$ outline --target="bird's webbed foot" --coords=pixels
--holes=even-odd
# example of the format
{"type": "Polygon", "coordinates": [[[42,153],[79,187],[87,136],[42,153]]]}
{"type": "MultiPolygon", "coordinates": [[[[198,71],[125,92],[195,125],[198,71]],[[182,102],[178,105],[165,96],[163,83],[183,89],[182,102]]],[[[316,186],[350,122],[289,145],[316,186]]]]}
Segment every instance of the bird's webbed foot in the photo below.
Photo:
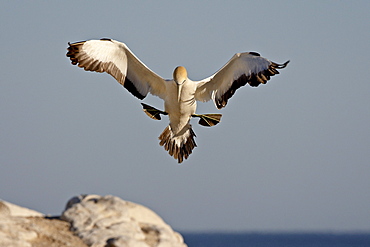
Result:
{"type": "Polygon", "coordinates": [[[221,120],[222,114],[193,114],[192,117],[199,117],[200,119],[198,123],[203,126],[210,127],[217,125],[221,120]]]}
{"type": "Polygon", "coordinates": [[[143,111],[151,118],[157,120],[161,120],[161,118],[160,114],[167,115],[169,114],[165,112],[157,109],[146,104],[142,103],[141,103],[143,107],[143,111]]]}

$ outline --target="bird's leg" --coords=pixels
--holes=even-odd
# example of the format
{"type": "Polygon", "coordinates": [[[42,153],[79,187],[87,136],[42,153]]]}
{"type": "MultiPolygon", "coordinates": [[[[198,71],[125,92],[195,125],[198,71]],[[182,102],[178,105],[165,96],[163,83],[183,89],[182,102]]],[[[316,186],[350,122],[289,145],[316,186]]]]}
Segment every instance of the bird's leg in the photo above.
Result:
{"type": "Polygon", "coordinates": [[[221,120],[222,114],[193,114],[192,117],[199,117],[200,119],[198,123],[203,126],[210,127],[211,127],[218,124],[221,120]]]}
{"type": "Polygon", "coordinates": [[[162,111],[150,106],[143,103],[141,103],[143,107],[143,111],[151,118],[157,120],[161,120],[161,118],[160,114],[167,115],[169,114],[165,112],[163,111],[162,111]]]}

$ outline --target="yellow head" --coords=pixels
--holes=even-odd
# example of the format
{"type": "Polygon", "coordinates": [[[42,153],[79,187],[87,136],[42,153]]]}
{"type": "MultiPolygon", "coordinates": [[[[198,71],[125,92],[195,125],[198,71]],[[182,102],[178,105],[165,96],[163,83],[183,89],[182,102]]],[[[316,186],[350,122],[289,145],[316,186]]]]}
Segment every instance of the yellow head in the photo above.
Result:
{"type": "Polygon", "coordinates": [[[184,82],[187,78],[187,73],[186,69],[182,66],[177,66],[179,67],[176,67],[173,73],[173,78],[176,83],[177,84],[179,85],[184,83],[184,82]]]}

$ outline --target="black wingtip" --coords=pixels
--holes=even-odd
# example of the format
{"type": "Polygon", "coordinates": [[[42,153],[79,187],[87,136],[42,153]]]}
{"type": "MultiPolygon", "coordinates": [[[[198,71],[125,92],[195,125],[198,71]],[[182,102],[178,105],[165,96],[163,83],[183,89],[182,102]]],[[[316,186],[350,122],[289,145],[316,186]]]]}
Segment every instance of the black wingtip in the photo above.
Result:
{"type": "Polygon", "coordinates": [[[281,64],[279,64],[272,62],[272,68],[275,69],[283,69],[284,68],[289,64],[290,60],[286,61],[285,63],[281,64]]]}
{"type": "Polygon", "coordinates": [[[256,52],[249,52],[250,55],[259,56],[260,56],[260,54],[256,52]]]}
{"type": "Polygon", "coordinates": [[[280,69],[284,68],[289,64],[290,60],[289,60],[284,63],[278,66],[277,68],[280,69]]]}
{"type": "Polygon", "coordinates": [[[112,39],[108,38],[102,38],[99,40],[104,41],[112,41],[112,39]]]}

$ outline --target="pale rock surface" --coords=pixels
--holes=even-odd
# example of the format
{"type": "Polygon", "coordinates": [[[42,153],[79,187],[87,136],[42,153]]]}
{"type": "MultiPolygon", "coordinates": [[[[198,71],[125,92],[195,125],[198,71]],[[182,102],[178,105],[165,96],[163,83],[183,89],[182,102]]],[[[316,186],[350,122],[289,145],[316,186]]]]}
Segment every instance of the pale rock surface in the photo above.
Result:
{"type": "Polygon", "coordinates": [[[145,207],[131,202],[125,201],[113,196],[106,196],[86,195],[72,198],[67,204],[66,208],[61,217],[49,217],[45,216],[41,213],[0,200],[0,247],[86,247],[88,246],[97,247],[187,247],[184,243],[181,235],[173,231],[159,216],[149,209],[145,207]]]}
{"type": "Polygon", "coordinates": [[[9,215],[14,216],[21,216],[25,217],[32,216],[44,216],[44,214],[38,212],[27,208],[21,207],[11,203],[5,201],[1,201],[0,199],[0,214],[1,216],[2,208],[7,208],[8,212],[9,210],[9,215]]]}
{"type": "Polygon", "coordinates": [[[67,204],[66,208],[61,217],[64,220],[71,223],[71,228],[88,246],[97,247],[124,247],[128,246],[143,247],[186,247],[182,237],[179,233],[173,231],[171,227],[164,222],[159,216],[149,209],[141,205],[126,201],[114,196],[85,195],[72,198],[67,204]]]}
{"type": "Polygon", "coordinates": [[[69,229],[71,225],[67,222],[56,219],[49,219],[39,212],[18,206],[8,202],[0,201],[0,247],[64,247],[68,246],[79,247],[87,247],[80,238],[76,237],[69,229]]]}

